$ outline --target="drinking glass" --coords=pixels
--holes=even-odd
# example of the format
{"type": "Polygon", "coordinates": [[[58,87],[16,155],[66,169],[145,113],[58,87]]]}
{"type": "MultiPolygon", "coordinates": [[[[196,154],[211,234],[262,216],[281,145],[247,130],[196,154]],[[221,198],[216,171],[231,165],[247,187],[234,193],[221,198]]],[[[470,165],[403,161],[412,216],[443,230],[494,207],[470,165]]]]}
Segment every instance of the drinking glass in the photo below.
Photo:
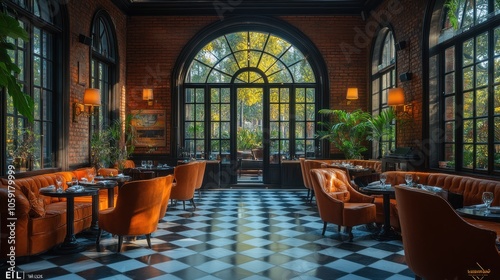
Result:
{"type": "Polygon", "coordinates": [[[87,174],[87,178],[90,183],[94,183],[94,179],[95,175],[93,170],[88,170],[87,174]]]}
{"type": "Polygon", "coordinates": [[[78,184],[78,179],[76,177],[72,177],[71,184],[73,186],[79,185],[78,184]]]}
{"type": "Polygon", "coordinates": [[[413,180],[413,178],[411,174],[406,174],[405,176],[405,180],[407,184],[407,186],[411,186],[411,184],[413,180]]]}
{"type": "Polygon", "coordinates": [[[152,160],[148,160],[147,163],[149,168],[152,168],[153,166],[153,161],[152,160]]]}
{"type": "Polygon", "coordinates": [[[147,166],[146,167],[147,163],[146,160],[142,160],[141,162],[141,166],[142,168],[146,168],[147,166]]]}
{"type": "Polygon", "coordinates": [[[56,181],[57,187],[56,192],[60,193],[64,191],[63,190],[62,186],[63,180],[61,176],[56,176],[56,181]]]}
{"type": "Polygon", "coordinates": [[[494,197],[492,192],[483,192],[482,197],[483,202],[486,206],[485,215],[489,214],[490,212],[489,208],[492,202],[494,197]]]}
{"type": "Polygon", "coordinates": [[[381,175],[380,173],[380,177],[381,187],[384,188],[385,188],[386,185],[385,184],[387,177],[388,176],[384,173],[382,173],[381,175]]]}

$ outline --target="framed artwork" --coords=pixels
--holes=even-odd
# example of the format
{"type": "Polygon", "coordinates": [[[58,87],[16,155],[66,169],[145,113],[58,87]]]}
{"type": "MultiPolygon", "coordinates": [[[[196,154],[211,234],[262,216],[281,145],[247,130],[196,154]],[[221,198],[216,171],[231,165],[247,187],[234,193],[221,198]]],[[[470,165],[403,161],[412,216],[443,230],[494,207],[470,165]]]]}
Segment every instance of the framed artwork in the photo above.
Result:
{"type": "Polygon", "coordinates": [[[131,112],[134,116],[131,123],[135,130],[136,135],[135,144],[136,147],[159,147],[166,146],[166,110],[132,110],[131,112]]]}

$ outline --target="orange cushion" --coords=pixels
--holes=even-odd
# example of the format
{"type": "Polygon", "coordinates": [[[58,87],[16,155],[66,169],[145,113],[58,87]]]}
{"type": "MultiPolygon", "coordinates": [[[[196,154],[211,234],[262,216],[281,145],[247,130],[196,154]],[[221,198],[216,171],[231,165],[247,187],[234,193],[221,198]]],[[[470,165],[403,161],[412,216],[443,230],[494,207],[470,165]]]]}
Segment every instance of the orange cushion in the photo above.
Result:
{"type": "Polygon", "coordinates": [[[38,197],[30,190],[29,189],[28,195],[28,199],[30,203],[31,206],[30,210],[29,215],[34,218],[39,217],[44,217],[46,213],[44,202],[43,198],[38,197]]]}

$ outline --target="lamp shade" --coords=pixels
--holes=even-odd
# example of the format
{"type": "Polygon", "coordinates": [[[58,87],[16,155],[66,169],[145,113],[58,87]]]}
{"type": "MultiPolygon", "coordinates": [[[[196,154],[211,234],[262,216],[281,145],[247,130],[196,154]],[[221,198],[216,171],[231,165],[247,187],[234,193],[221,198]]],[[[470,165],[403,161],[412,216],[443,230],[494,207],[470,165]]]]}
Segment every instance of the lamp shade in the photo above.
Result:
{"type": "Polygon", "coordinates": [[[393,88],[388,91],[387,105],[392,106],[402,105],[405,103],[405,99],[404,92],[402,88],[393,88]]]}
{"type": "Polygon", "coordinates": [[[101,104],[101,100],[100,91],[101,90],[93,88],[89,88],[85,90],[83,98],[83,104],[85,105],[98,106],[101,104]]]}
{"type": "Polygon", "coordinates": [[[153,89],[143,89],[143,100],[153,100],[153,89]]]}
{"type": "Polygon", "coordinates": [[[348,88],[347,91],[346,99],[350,100],[354,100],[358,99],[358,88],[348,88]]]}

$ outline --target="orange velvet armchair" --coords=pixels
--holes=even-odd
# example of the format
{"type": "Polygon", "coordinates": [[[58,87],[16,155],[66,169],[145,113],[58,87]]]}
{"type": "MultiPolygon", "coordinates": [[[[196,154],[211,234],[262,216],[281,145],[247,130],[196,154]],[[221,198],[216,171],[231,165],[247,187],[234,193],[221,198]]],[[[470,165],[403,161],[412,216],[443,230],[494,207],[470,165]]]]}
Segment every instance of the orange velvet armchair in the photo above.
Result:
{"type": "Polygon", "coordinates": [[[181,200],[183,203],[183,207],[185,211],[185,201],[189,200],[193,206],[194,210],[196,207],[194,200],[194,195],[198,178],[198,174],[199,164],[196,162],[191,162],[186,164],[176,166],[174,169],[174,181],[171,192],[170,199],[175,200],[181,200]]]}
{"type": "Polygon", "coordinates": [[[483,271],[486,279],[500,279],[500,254],[495,245],[496,232],[478,228],[464,221],[452,208],[449,203],[440,196],[430,192],[414,188],[395,186],[406,263],[416,275],[415,279],[483,279],[483,271]]]}
{"type": "Polygon", "coordinates": [[[196,188],[194,188],[198,191],[198,195],[201,200],[201,188],[202,186],[206,168],[207,161],[203,160],[195,162],[199,165],[198,168],[198,172],[197,177],[196,188]]]}
{"type": "Polygon", "coordinates": [[[168,202],[170,198],[172,187],[173,179],[173,175],[169,175],[162,178],[165,178],[164,186],[165,188],[163,194],[162,204],[161,205],[159,219],[160,221],[165,215],[167,210],[168,204],[168,202]]]}
{"type": "Polygon", "coordinates": [[[151,244],[150,237],[152,232],[156,231],[165,192],[169,191],[167,184],[167,177],[160,177],[148,180],[142,180],[125,183],[120,189],[120,193],[116,202],[116,207],[106,209],[99,212],[99,232],[96,241],[96,245],[97,251],[101,251],[99,243],[102,229],[112,234],[118,235],[118,247],[117,252],[121,251],[123,236],[131,236],[146,235],[148,244],[151,249],[151,244]]]}
{"type": "Polygon", "coordinates": [[[345,181],[347,179],[344,173],[345,178],[341,177],[343,171],[336,169],[326,168],[322,169],[311,169],[311,179],[316,198],[319,214],[324,223],[322,235],[324,235],[328,222],[337,224],[339,228],[344,225],[349,236],[349,241],[353,241],[352,227],[363,224],[374,223],[376,219],[376,208],[373,202],[374,198],[360,193],[351,187],[349,183],[345,181]]]}
{"type": "Polygon", "coordinates": [[[304,167],[303,176],[305,176],[307,185],[305,187],[311,190],[311,194],[308,201],[312,202],[312,198],[314,197],[315,193],[315,191],[313,187],[310,170],[317,168],[321,168],[321,167],[324,162],[319,160],[306,160],[308,159],[304,160],[304,167]]]}

